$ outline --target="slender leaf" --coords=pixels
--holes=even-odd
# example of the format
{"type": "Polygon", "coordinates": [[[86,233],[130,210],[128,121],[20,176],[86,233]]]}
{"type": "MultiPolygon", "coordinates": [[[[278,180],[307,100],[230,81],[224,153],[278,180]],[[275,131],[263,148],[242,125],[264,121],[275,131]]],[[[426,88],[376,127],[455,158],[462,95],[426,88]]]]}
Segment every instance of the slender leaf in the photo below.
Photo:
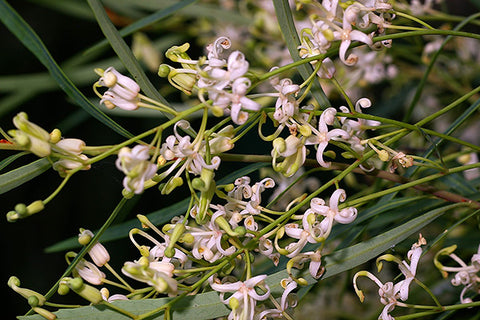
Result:
{"type": "MultiPolygon", "coordinates": [[[[124,37],[142,29],[148,26],[158,22],[163,19],[188,6],[197,1],[198,0],[183,0],[168,7],[162,10],[158,11],[135,22],[120,30],[119,31],[119,36],[124,37]]],[[[86,50],[84,54],[90,54],[90,53],[106,47],[109,43],[107,39],[106,39],[99,42],[86,50]]]]}
{"type": "Polygon", "coordinates": [[[19,152],[21,153],[17,153],[10,156],[0,162],[0,171],[2,170],[10,164],[16,160],[24,155],[29,154],[26,152],[19,152]]]}
{"type": "Polygon", "coordinates": [[[53,58],[41,40],[35,32],[11,6],[4,0],[0,0],[0,19],[11,32],[31,51],[48,70],[58,84],[67,94],[76,103],[92,116],[116,132],[126,137],[133,137],[129,132],[103,113],[98,107],[94,105],[85,97],[65,74],[53,58]]]}
{"type": "Polygon", "coordinates": [[[456,203],[432,210],[399,226],[371,239],[341,250],[337,251],[326,257],[325,261],[326,265],[326,272],[324,277],[328,277],[356,267],[379,255],[388,249],[402,241],[445,213],[448,210],[465,205],[462,203],[456,203]]]}
{"type": "MultiPolygon", "coordinates": [[[[99,0],[88,0],[88,3],[92,9],[99,25],[103,33],[110,43],[113,49],[145,94],[151,98],[155,99],[164,104],[167,105],[169,104],[153,85],[148,78],[137,60],[130,49],[109,18],[99,0]]],[[[169,119],[173,116],[169,114],[165,114],[169,119]]]]}
{"type": "MultiPolygon", "coordinates": [[[[210,292],[186,297],[175,304],[173,309],[172,316],[173,319],[186,319],[205,320],[227,315],[230,311],[219,299],[218,293],[214,292],[210,292]]],[[[58,319],[85,320],[89,320],[93,319],[100,320],[126,320],[130,318],[117,312],[103,305],[97,305],[71,309],[62,309],[55,313],[58,319]]],[[[162,298],[158,299],[153,299],[125,301],[117,301],[113,302],[114,305],[132,313],[138,315],[149,312],[156,309],[171,300],[171,298],[162,298]]],[[[41,315],[33,315],[31,316],[22,316],[17,318],[28,320],[45,320],[41,315]]],[[[163,312],[156,316],[148,318],[149,320],[164,319],[163,312]]]]}
{"type": "Polygon", "coordinates": [[[51,165],[48,159],[43,158],[21,167],[0,175],[0,195],[19,186],[25,183],[39,175],[47,170],[51,165]]]}
{"type": "Polygon", "coordinates": [[[38,93],[34,90],[30,91],[20,90],[15,90],[15,91],[0,100],[1,109],[0,110],[0,117],[1,117],[9,113],[13,110],[14,110],[22,104],[30,99],[38,93]]]}
{"type": "Polygon", "coordinates": [[[89,8],[83,1],[71,0],[64,0],[60,1],[56,0],[30,0],[38,5],[42,5],[51,9],[59,11],[59,12],[67,14],[74,17],[90,20],[94,20],[92,16],[89,8]]]}
{"type": "MultiPolygon", "coordinates": [[[[297,49],[300,44],[300,40],[295,27],[290,6],[289,1],[279,0],[274,0],[273,2],[281,30],[292,59],[295,61],[301,60],[297,49]]],[[[323,109],[331,106],[329,101],[318,82],[314,80],[312,88],[312,94],[323,109]]],[[[296,68],[304,80],[310,77],[314,70],[310,64],[302,64],[296,68]]]]}

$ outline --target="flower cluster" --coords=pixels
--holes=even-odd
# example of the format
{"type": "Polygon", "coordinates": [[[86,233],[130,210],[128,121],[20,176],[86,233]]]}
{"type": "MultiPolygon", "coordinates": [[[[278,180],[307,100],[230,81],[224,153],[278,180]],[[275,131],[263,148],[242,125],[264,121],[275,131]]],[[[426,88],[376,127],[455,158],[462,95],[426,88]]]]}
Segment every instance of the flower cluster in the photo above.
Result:
{"type": "Polygon", "coordinates": [[[386,1],[356,1],[347,6],[339,5],[339,0],[323,0],[321,4],[315,4],[318,8],[312,18],[312,27],[302,29],[302,44],[300,47],[300,54],[303,58],[326,53],[334,41],[341,41],[339,49],[339,57],[343,63],[350,66],[356,64],[359,57],[352,53],[347,56],[347,51],[352,41],[359,41],[370,46],[374,45],[372,40],[375,32],[367,33],[371,26],[376,26],[375,34],[381,34],[390,23],[391,17],[388,11],[393,7],[386,1]]]}
{"type": "Polygon", "coordinates": [[[231,47],[231,41],[226,37],[220,37],[206,47],[207,56],[203,57],[198,60],[192,60],[186,52],[190,48],[188,44],[178,47],[172,47],[167,51],[166,56],[171,60],[182,64],[183,69],[176,69],[165,64],[160,66],[159,71],[159,76],[166,76],[173,85],[186,93],[190,93],[194,87],[197,89],[199,99],[206,104],[205,93],[211,101],[212,110],[215,115],[229,114],[233,122],[237,124],[244,124],[248,118],[248,111],[260,111],[261,105],[246,96],[251,85],[251,80],[245,76],[249,68],[249,64],[243,53],[237,50],[227,54],[227,50],[231,47]]]}
{"type": "Polygon", "coordinates": [[[465,297],[466,292],[470,290],[478,293],[480,289],[480,277],[477,275],[480,270],[480,246],[476,254],[472,255],[470,264],[465,263],[463,260],[454,253],[457,247],[456,244],[441,250],[437,253],[434,260],[435,265],[441,273],[444,278],[448,277],[450,272],[455,274],[451,281],[452,286],[464,286],[461,292],[460,297],[461,303],[469,303],[473,301],[471,297],[465,297]],[[439,261],[439,257],[445,255],[449,257],[456,262],[460,266],[453,267],[444,265],[439,261]]]}
{"type": "Polygon", "coordinates": [[[405,279],[402,280],[396,283],[390,282],[383,283],[375,276],[367,271],[360,271],[356,273],[353,279],[353,284],[356,292],[361,302],[364,300],[364,296],[363,291],[358,289],[357,284],[358,277],[363,276],[368,277],[378,285],[379,289],[380,302],[385,305],[383,310],[378,319],[389,320],[395,319],[389,313],[394,310],[395,306],[407,307],[402,301],[407,301],[409,294],[409,289],[411,282],[415,279],[418,263],[422,253],[421,246],[426,244],[426,241],[420,233],[418,242],[414,243],[406,255],[409,262],[400,259],[390,254],[383,255],[377,258],[377,266],[380,272],[383,265],[381,260],[390,261],[397,263],[400,270],[405,279]]]}

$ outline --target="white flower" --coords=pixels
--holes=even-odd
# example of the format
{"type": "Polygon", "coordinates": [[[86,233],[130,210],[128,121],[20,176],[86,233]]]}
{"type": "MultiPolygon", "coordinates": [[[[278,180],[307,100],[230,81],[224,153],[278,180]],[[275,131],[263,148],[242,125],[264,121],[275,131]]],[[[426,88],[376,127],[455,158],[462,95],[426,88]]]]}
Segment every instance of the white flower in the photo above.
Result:
{"type": "Polygon", "coordinates": [[[327,125],[332,125],[334,121],[336,112],[335,108],[327,108],[321,115],[318,124],[318,130],[312,127],[313,134],[307,138],[306,144],[313,144],[318,145],[317,148],[316,158],[319,164],[323,167],[329,168],[331,162],[325,162],[323,159],[323,153],[327,146],[330,140],[343,139],[347,140],[350,136],[345,130],[339,129],[333,129],[329,131],[327,125]]]}
{"type": "Polygon", "coordinates": [[[455,273],[454,277],[451,281],[452,285],[457,286],[463,285],[464,287],[461,292],[460,297],[461,303],[469,303],[473,301],[470,297],[465,297],[465,293],[470,289],[479,292],[480,277],[477,275],[480,270],[480,245],[478,248],[477,253],[473,254],[471,260],[471,264],[467,265],[460,257],[453,253],[458,246],[454,245],[441,250],[435,255],[434,262],[435,266],[441,271],[443,276],[447,277],[449,273],[455,273]],[[444,266],[438,260],[439,255],[447,255],[456,262],[461,266],[456,267],[444,266]]]}
{"type": "Polygon", "coordinates": [[[289,252],[286,256],[290,258],[297,256],[307,243],[316,243],[323,240],[318,234],[320,230],[312,225],[311,220],[315,220],[315,213],[309,209],[303,216],[302,221],[302,229],[298,224],[294,223],[290,223],[285,225],[285,232],[289,237],[300,240],[297,242],[290,243],[285,249],[289,252]]]}
{"type": "Polygon", "coordinates": [[[311,211],[317,214],[324,216],[324,219],[316,227],[320,229],[322,233],[321,236],[325,238],[329,235],[333,225],[333,222],[336,221],[343,224],[347,224],[353,222],[357,215],[357,209],[353,207],[345,208],[341,210],[338,209],[339,202],[342,202],[346,200],[346,192],[342,189],[335,190],[330,198],[328,207],[324,200],[319,198],[314,198],[311,200],[310,207],[311,211]]]}
{"type": "Polygon", "coordinates": [[[385,305],[378,319],[387,320],[395,320],[389,313],[401,302],[398,302],[399,294],[399,288],[398,284],[394,286],[393,282],[387,282],[384,284],[376,277],[368,271],[360,271],[355,274],[353,280],[354,288],[362,303],[364,299],[364,295],[362,291],[358,289],[356,282],[359,276],[365,276],[369,278],[376,283],[379,288],[378,293],[380,298],[380,302],[385,305]]]}
{"type": "Polygon", "coordinates": [[[149,157],[149,146],[137,145],[132,149],[125,147],[120,150],[118,156],[116,163],[117,168],[126,174],[126,175],[123,181],[123,185],[126,190],[139,194],[143,192],[144,188],[144,183],[155,175],[157,169],[156,165],[148,161],[149,157]]]}
{"type": "Polygon", "coordinates": [[[212,216],[209,222],[199,227],[191,227],[187,226],[187,230],[195,239],[194,245],[192,251],[193,256],[197,259],[205,259],[206,261],[213,262],[225,256],[229,256],[235,252],[235,247],[231,246],[226,249],[223,248],[222,243],[222,237],[225,233],[225,231],[219,228],[215,221],[219,217],[226,214],[222,211],[216,211],[212,216]]]}
{"type": "MultiPolygon", "coordinates": [[[[196,175],[200,175],[203,168],[210,170],[218,169],[220,162],[220,158],[217,156],[212,157],[210,164],[207,164],[204,158],[205,152],[205,143],[203,140],[195,139],[192,143],[189,135],[181,136],[178,132],[179,127],[185,130],[190,128],[188,121],[180,120],[174,126],[174,134],[167,137],[162,145],[160,152],[163,157],[167,160],[174,160],[174,163],[166,171],[161,174],[164,178],[168,175],[184,160],[183,164],[174,176],[179,177],[182,172],[186,169],[190,172],[196,175]]],[[[214,142],[209,141],[218,145],[218,141],[222,144],[226,141],[225,150],[229,147],[228,142],[228,133],[226,133],[226,138],[221,138],[221,134],[214,142]],[[227,139],[222,142],[219,141],[222,139],[227,139]]]]}
{"type": "Polygon", "coordinates": [[[75,273],[77,273],[81,278],[90,283],[94,285],[101,285],[106,277],[104,273],[100,271],[96,265],[90,262],[83,259],[79,261],[75,267],[75,273]]]}
{"type": "Polygon", "coordinates": [[[175,296],[177,293],[177,284],[176,280],[172,278],[174,269],[173,263],[160,261],[149,262],[147,257],[142,257],[137,261],[132,262],[127,260],[122,268],[122,273],[138,281],[146,283],[152,286],[157,292],[164,293],[168,293],[169,296],[175,296]]]}
{"type": "Polygon", "coordinates": [[[53,163],[53,169],[59,172],[62,176],[66,174],[67,171],[77,168],[82,167],[82,170],[87,170],[91,168],[91,164],[85,166],[83,162],[88,161],[88,157],[82,153],[85,146],[85,142],[83,140],[71,138],[62,139],[55,144],[54,150],[68,157],[62,158],[53,163]]]}
{"type": "Polygon", "coordinates": [[[220,299],[225,304],[233,305],[232,310],[228,318],[230,320],[236,319],[254,320],[256,302],[266,300],[270,295],[270,288],[263,282],[267,275],[259,275],[242,282],[241,280],[234,283],[230,283],[220,284],[215,281],[211,281],[210,285],[212,289],[220,293],[220,299]],[[265,294],[259,295],[254,288],[262,283],[266,290],[265,294]],[[235,293],[228,298],[224,300],[224,294],[227,292],[233,292],[235,293]]]}
{"type": "MultiPolygon", "coordinates": [[[[109,253],[104,246],[100,242],[96,242],[91,248],[88,253],[95,264],[100,267],[106,264],[110,259],[109,253]]],[[[80,229],[79,238],[79,242],[84,245],[85,245],[95,236],[90,230],[86,229],[80,229]]]]}
{"type": "Polygon", "coordinates": [[[354,5],[350,5],[344,12],[343,21],[343,29],[340,31],[334,31],[333,34],[336,40],[341,40],[339,51],[339,56],[342,62],[350,66],[355,65],[358,59],[354,54],[350,54],[346,59],[346,53],[352,41],[359,41],[369,45],[373,44],[371,37],[362,32],[358,30],[352,30],[352,23],[354,23],[359,12],[360,11],[359,6],[354,5]]]}
{"type": "MultiPolygon", "coordinates": [[[[294,97],[300,90],[300,86],[293,83],[291,79],[287,78],[280,80],[275,76],[270,82],[274,88],[278,91],[278,98],[275,105],[275,111],[273,115],[274,119],[280,123],[285,123],[291,118],[298,113],[298,103],[294,97]]],[[[275,69],[276,68],[272,68],[271,71],[275,69]]]]}
{"type": "Polygon", "coordinates": [[[123,75],[112,67],[108,67],[103,73],[103,76],[97,81],[96,86],[104,86],[110,88],[104,93],[100,103],[104,103],[107,108],[112,109],[116,107],[126,110],[135,110],[138,108],[138,104],[140,100],[138,96],[140,89],[139,85],[135,81],[128,77],[123,75]]]}
{"type": "Polygon", "coordinates": [[[410,265],[404,260],[399,264],[399,268],[402,273],[405,277],[404,281],[400,281],[397,285],[399,285],[399,295],[401,300],[404,301],[408,299],[409,287],[410,283],[414,280],[416,273],[417,266],[422,253],[421,245],[425,245],[426,241],[420,233],[418,242],[413,244],[411,248],[407,253],[407,257],[410,262],[410,265]]]}
{"type": "Polygon", "coordinates": [[[232,121],[237,124],[241,124],[245,123],[248,118],[248,113],[241,110],[244,109],[252,111],[256,111],[260,110],[261,106],[260,104],[246,97],[247,89],[250,87],[251,83],[249,79],[244,77],[242,77],[235,80],[232,85],[232,94],[230,95],[231,103],[231,113],[232,121]]]}
{"type": "Polygon", "coordinates": [[[297,305],[297,301],[296,297],[290,296],[289,296],[291,292],[297,288],[297,283],[291,278],[282,279],[280,283],[284,291],[281,296],[280,305],[278,309],[268,309],[263,311],[258,315],[258,319],[263,320],[268,317],[275,318],[283,318],[283,314],[287,309],[289,307],[294,307],[297,305]]]}
{"type": "Polygon", "coordinates": [[[118,300],[128,300],[128,297],[124,295],[120,294],[115,294],[110,296],[109,290],[105,287],[100,289],[100,292],[102,296],[103,300],[110,302],[118,300]]]}

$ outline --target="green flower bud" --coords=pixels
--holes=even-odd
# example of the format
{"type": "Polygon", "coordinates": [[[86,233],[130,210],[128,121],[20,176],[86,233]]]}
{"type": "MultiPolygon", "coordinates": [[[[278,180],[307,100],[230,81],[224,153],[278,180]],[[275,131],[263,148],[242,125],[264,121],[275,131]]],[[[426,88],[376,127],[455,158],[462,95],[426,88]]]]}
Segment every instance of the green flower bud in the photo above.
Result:
{"type": "Polygon", "coordinates": [[[186,52],[189,48],[189,43],[186,43],[180,46],[173,46],[166,51],[165,55],[166,57],[171,60],[177,63],[178,59],[178,58],[189,59],[191,58],[186,53],[186,52]]]}
{"type": "Polygon", "coordinates": [[[206,187],[206,185],[204,181],[200,178],[197,177],[192,180],[192,187],[197,190],[202,191],[204,191],[206,187]]]}
{"type": "Polygon", "coordinates": [[[24,112],[20,112],[13,118],[13,122],[16,127],[20,130],[39,139],[46,141],[50,141],[50,134],[45,130],[39,126],[29,121],[28,122],[28,117],[26,113],[24,112]]]}
{"type": "Polygon", "coordinates": [[[162,194],[167,194],[167,195],[172,192],[175,188],[180,186],[183,185],[183,179],[180,177],[173,177],[169,179],[169,180],[163,187],[161,191],[162,194]]]}
{"type": "Polygon", "coordinates": [[[28,210],[26,205],[22,203],[20,203],[16,205],[14,209],[20,216],[27,216],[28,214],[28,210]]]}
{"type": "Polygon", "coordinates": [[[39,299],[35,296],[30,296],[28,299],[28,304],[32,307],[37,307],[39,303],[39,299]]]}
{"type": "Polygon", "coordinates": [[[84,283],[82,279],[80,278],[73,278],[68,281],[67,284],[70,288],[83,298],[89,301],[93,304],[97,304],[103,301],[103,299],[100,291],[96,288],[90,285],[84,283]]]}
{"type": "Polygon", "coordinates": [[[232,191],[235,187],[236,186],[232,183],[229,184],[224,186],[224,190],[227,192],[228,192],[232,191]]]}
{"type": "Polygon", "coordinates": [[[169,75],[171,68],[169,65],[165,64],[161,64],[159,67],[158,71],[158,75],[163,78],[167,77],[169,75]]]}
{"type": "Polygon", "coordinates": [[[134,191],[130,191],[126,189],[123,189],[122,191],[122,195],[125,199],[129,199],[133,198],[134,194],[135,195],[134,191]]]}
{"type": "Polygon", "coordinates": [[[238,236],[242,237],[245,236],[246,232],[247,231],[245,227],[241,226],[237,226],[234,230],[234,232],[238,234],[238,236]]]}
{"type": "Polygon", "coordinates": [[[174,247],[176,243],[180,238],[183,234],[186,228],[184,224],[178,223],[180,224],[176,224],[170,236],[170,241],[167,248],[165,250],[165,254],[168,258],[172,258],[174,256],[175,252],[174,247]]]}
{"type": "Polygon", "coordinates": [[[195,239],[193,235],[189,233],[184,233],[180,239],[179,238],[179,242],[184,243],[188,245],[192,245],[195,241],[195,239]]]}
{"type": "Polygon", "coordinates": [[[44,205],[42,200],[38,200],[33,202],[25,209],[27,209],[28,215],[32,215],[41,211],[44,209],[44,205]]]}
{"type": "Polygon", "coordinates": [[[58,285],[57,293],[60,295],[65,295],[69,293],[70,289],[66,284],[62,283],[58,285]]]}
{"type": "Polygon", "coordinates": [[[275,139],[274,139],[272,143],[273,145],[273,149],[280,153],[284,152],[286,149],[286,143],[284,139],[280,137],[275,139]]]}
{"type": "Polygon", "coordinates": [[[234,237],[239,236],[239,234],[233,231],[229,223],[225,218],[224,216],[220,216],[215,219],[215,223],[229,235],[234,237]]]}
{"type": "Polygon", "coordinates": [[[218,106],[212,106],[210,109],[212,113],[215,117],[222,117],[224,114],[224,109],[218,106]]]}
{"type": "Polygon", "coordinates": [[[33,307],[33,310],[44,318],[48,320],[53,320],[57,318],[55,314],[45,309],[38,307],[33,307]]]}

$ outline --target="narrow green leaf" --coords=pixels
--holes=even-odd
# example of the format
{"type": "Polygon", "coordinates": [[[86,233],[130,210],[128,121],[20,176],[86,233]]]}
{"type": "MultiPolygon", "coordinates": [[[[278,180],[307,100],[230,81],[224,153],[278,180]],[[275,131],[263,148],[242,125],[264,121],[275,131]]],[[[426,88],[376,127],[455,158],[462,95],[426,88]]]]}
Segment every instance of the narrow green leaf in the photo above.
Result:
{"type": "Polygon", "coordinates": [[[133,137],[130,133],[103,113],[99,108],[94,105],[85,97],[65,74],[52,57],[47,49],[36,33],[10,5],[4,0],[0,0],[0,19],[5,26],[31,51],[48,70],[60,87],[81,107],[95,118],[116,132],[126,137],[133,137]]]}
{"type": "Polygon", "coordinates": [[[17,153],[6,158],[0,162],[0,171],[2,170],[10,164],[22,156],[28,154],[27,152],[19,152],[21,153],[17,153]]]}
{"type": "MultiPolygon", "coordinates": [[[[169,104],[153,85],[148,78],[137,60],[130,49],[109,18],[99,0],[88,0],[88,3],[92,9],[94,14],[101,29],[105,36],[108,40],[113,49],[145,94],[151,98],[156,100],[168,106],[169,104]]],[[[165,114],[169,118],[173,117],[169,114],[165,114]]]]}
{"type": "MultiPolygon", "coordinates": [[[[158,22],[163,19],[188,6],[197,1],[198,0],[183,0],[171,6],[147,16],[131,24],[126,27],[119,30],[119,36],[124,37],[142,29],[148,26],[158,22]]],[[[84,53],[86,55],[103,48],[109,44],[109,41],[106,39],[99,42],[88,49],[84,53]]]]}
{"type": "Polygon", "coordinates": [[[30,91],[19,90],[15,90],[15,91],[11,93],[7,96],[1,99],[0,102],[1,107],[0,110],[0,117],[1,117],[11,112],[25,102],[29,100],[37,94],[38,93],[34,90],[30,91]]]}
{"type": "Polygon", "coordinates": [[[31,1],[38,5],[41,5],[49,8],[50,9],[55,10],[61,13],[70,15],[71,16],[83,19],[94,20],[92,16],[89,8],[83,1],[71,0],[64,0],[60,1],[56,0],[35,0],[31,1]]]}
{"type": "MultiPolygon", "coordinates": [[[[275,7],[275,11],[277,16],[282,33],[291,56],[294,61],[299,61],[301,59],[298,53],[298,46],[300,46],[300,40],[295,27],[290,6],[289,1],[279,0],[274,0],[273,3],[275,7]]],[[[312,94],[323,109],[331,106],[329,101],[318,82],[314,80],[312,88],[312,94]]],[[[310,77],[314,70],[309,63],[298,66],[297,68],[304,81],[305,80],[310,77]]]]}
{"type": "Polygon", "coordinates": [[[393,246],[399,243],[425,226],[449,210],[466,204],[461,203],[456,203],[432,210],[399,226],[368,240],[347,248],[337,251],[325,258],[326,270],[324,277],[329,277],[339,273],[353,268],[374,258],[393,246]]]}
{"type": "MultiPolygon", "coordinates": [[[[188,296],[175,303],[172,312],[172,319],[184,319],[207,320],[227,315],[230,311],[220,300],[218,293],[214,292],[207,292],[209,293],[197,294],[193,296],[188,296]]],[[[130,318],[117,312],[103,305],[93,305],[78,308],[68,309],[62,309],[55,313],[58,319],[85,320],[89,320],[93,319],[100,320],[128,320],[130,318]]],[[[114,301],[112,304],[134,314],[139,315],[155,310],[173,298],[161,298],[159,299],[133,300],[131,301],[114,301]]],[[[33,315],[31,316],[20,316],[19,319],[30,320],[45,320],[41,315],[33,315]]],[[[156,316],[147,318],[150,320],[164,320],[163,312],[156,316]]]]}
{"type": "Polygon", "coordinates": [[[8,172],[0,175],[0,194],[2,194],[17,187],[25,183],[39,175],[47,170],[51,165],[47,158],[43,158],[35,161],[31,163],[8,172]]]}

